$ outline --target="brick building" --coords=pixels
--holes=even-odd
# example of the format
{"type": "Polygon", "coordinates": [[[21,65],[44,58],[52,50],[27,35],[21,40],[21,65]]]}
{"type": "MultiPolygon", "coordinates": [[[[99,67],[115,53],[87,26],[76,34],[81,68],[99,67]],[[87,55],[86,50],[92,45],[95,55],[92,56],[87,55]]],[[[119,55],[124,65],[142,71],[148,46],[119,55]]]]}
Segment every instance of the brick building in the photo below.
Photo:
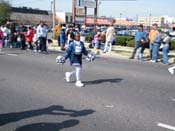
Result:
{"type": "Polygon", "coordinates": [[[37,25],[41,19],[43,21],[47,24],[50,25],[52,25],[52,18],[50,14],[49,15],[48,11],[41,10],[37,9],[33,9],[25,7],[21,8],[12,7],[11,10],[10,21],[13,21],[17,23],[23,23],[25,25],[37,25]]]}

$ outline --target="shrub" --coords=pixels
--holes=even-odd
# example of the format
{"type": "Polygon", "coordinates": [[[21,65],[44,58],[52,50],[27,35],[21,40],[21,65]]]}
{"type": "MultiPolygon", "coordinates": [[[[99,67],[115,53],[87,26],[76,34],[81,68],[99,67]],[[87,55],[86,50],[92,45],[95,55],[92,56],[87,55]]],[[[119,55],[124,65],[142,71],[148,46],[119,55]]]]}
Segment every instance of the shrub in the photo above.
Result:
{"type": "Polygon", "coordinates": [[[134,40],[130,40],[127,44],[128,47],[134,47],[135,45],[135,41],[134,40]]]}
{"type": "Polygon", "coordinates": [[[172,40],[171,43],[170,50],[175,50],[175,40],[172,40]]]}
{"type": "Polygon", "coordinates": [[[126,46],[127,46],[128,42],[134,39],[133,38],[132,36],[117,36],[117,45],[126,46]]]}
{"type": "Polygon", "coordinates": [[[91,42],[93,39],[92,35],[86,35],[85,37],[85,41],[89,43],[91,43],[91,42]]]}

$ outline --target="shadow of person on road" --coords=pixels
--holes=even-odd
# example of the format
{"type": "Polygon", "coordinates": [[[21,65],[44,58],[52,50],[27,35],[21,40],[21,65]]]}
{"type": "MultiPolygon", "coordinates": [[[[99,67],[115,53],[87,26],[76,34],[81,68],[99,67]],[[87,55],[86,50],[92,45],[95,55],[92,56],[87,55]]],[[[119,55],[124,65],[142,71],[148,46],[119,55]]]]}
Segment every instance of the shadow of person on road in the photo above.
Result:
{"type": "Polygon", "coordinates": [[[95,111],[90,109],[77,111],[76,110],[64,109],[64,107],[62,106],[56,105],[51,106],[46,108],[33,110],[32,110],[20,112],[9,113],[5,114],[0,114],[0,126],[5,125],[9,123],[15,122],[20,120],[25,119],[32,117],[34,117],[42,115],[66,115],[72,117],[77,117],[86,116],[94,113],[95,111]]]}
{"type": "Polygon", "coordinates": [[[112,79],[101,79],[90,81],[85,81],[83,82],[87,85],[99,84],[106,83],[118,83],[122,81],[124,79],[119,78],[116,78],[112,79]]]}
{"type": "Polygon", "coordinates": [[[80,121],[76,120],[72,119],[74,120],[68,120],[61,123],[36,123],[28,125],[23,126],[16,129],[15,131],[58,131],[62,129],[69,128],[75,126],[79,124],[79,122],[80,121]]]}

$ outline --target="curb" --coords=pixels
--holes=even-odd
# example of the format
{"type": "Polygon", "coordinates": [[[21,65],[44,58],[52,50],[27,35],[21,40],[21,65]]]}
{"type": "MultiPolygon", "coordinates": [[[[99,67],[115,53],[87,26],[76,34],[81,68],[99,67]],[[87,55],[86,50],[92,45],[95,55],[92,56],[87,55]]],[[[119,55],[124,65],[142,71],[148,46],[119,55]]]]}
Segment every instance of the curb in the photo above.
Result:
{"type": "MultiPolygon", "coordinates": [[[[98,53],[97,56],[105,57],[105,58],[109,57],[114,58],[118,58],[129,59],[130,55],[131,56],[133,49],[132,47],[128,47],[118,46],[114,45],[113,47],[112,45],[112,52],[110,53],[102,53],[102,51],[99,51],[99,55],[98,53]]],[[[56,40],[53,40],[53,44],[50,44],[48,47],[49,50],[63,52],[65,51],[61,51],[60,46],[59,48],[56,40]]],[[[169,59],[170,63],[174,63],[175,53],[174,49],[173,51],[170,51],[169,54],[169,59]]],[[[143,55],[143,58],[148,58],[149,56],[149,49],[146,48],[143,55]]],[[[89,43],[85,43],[86,48],[91,51],[94,52],[96,52],[95,49],[92,49],[88,47],[89,43]]],[[[139,55],[138,54],[137,52],[135,56],[139,55]]],[[[159,53],[162,54],[162,52],[159,53]]]]}

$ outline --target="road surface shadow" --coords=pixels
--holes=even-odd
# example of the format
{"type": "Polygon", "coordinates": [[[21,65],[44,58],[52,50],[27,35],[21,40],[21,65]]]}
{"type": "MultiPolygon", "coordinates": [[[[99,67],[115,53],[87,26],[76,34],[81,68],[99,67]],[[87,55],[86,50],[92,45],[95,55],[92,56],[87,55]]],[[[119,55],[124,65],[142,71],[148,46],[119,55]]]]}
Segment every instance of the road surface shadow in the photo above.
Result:
{"type": "Polygon", "coordinates": [[[79,121],[77,120],[71,119],[73,120],[68,120],[61,123],[36,123],[23,126],[16,129],[15,131],[60,131],[62,129],[69,128],[75,126],[79,124],[79,121]]]}
{"type": "Polygon", "coordinates": [[[120,78],[115,78],[113,79],[101,79],[89,81],[83,81],[83,83],[85,83],[87,85],[99,84],[106,83],[118,83],[122,81],[124,79],[120,78]]]}
{"type": "Polygon", "coordinates": [[[77,111],[75,110],[66,109],[62,106],[56,105],[54,105],[46,108],[33,110],[32,110],[20,112],[16,112],[4,114],[0,114],[0,126],[2,126],[10,123],[19,121],[25,119],[38,116],[43,115],[63,115],[73,117],[77,117],[86,116],[94,113],[96,111],[89,109],[77,111]]]}

